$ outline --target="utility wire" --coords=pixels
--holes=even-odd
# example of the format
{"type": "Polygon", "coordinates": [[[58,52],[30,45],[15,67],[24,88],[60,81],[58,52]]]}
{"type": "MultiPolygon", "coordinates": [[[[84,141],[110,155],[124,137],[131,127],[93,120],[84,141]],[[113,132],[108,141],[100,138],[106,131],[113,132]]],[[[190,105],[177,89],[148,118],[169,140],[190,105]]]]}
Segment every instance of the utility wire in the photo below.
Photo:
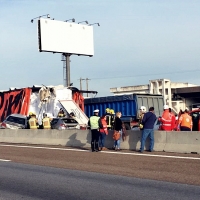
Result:
{"type": "Polygon", "coordinates": [[[180,74],[184,73],[195,72],[200,71],[200,69],[196,69],[194,70],[178,71],[164,73],[160,73],[146,74],[133,75],[129,76],[120,76],[116,77],[118,76],[114,77],[115,76],[109,77],[102,77],[90,78],[94,80],[95,78],[96,80],[99,79],[97,80],[102,79],[110,79],[125,78],[138,77],[142,77],[155,75],[159,75],[174,74],[178,74],[176,73],[180,74]]]}

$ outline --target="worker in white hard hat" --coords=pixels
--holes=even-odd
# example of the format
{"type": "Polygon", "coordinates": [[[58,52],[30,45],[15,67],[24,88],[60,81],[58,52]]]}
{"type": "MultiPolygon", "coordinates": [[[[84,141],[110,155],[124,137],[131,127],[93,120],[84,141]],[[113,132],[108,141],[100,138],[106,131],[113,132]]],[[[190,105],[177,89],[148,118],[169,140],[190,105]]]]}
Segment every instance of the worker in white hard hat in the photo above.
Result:
{"type": "Polygon", "coordinates": [[[139,117],[138,115],[139,123],[139,127],[141,131],[143,128],[142,121],[143,117],[146,112],[146,107],[145,106],[141,106],[139,112],[139,117]]]}
{"type": "Polygon", "coordinates": [[[161,130],[170,131],[172,131],[174,128],[173,124],[172,126],[173,121],[173,117],[169,110],[169,106],[168,105],[164,105],[163,110],[164,108],[163,114],[162,112],[162,117],[159,118],[159,120],[162,124],[161,126],[161,130]]]}
{"type": "Polygon", "coordinates": [[[89,118],[88,125],[90,126],[91,132],[91,148],[92,152],[98,152],[99,150],[99,138],[100,134],[99,129],[102,128],[103,128],[103,126],[101,122],[99,115],[98,117],[99,113],[99,111],[100,110],[96,109],[93,111],[94,115],[89,118]]]}
{"type": "Polygon", "coordinates": [[[169,109],[169,106],[168,105],[164,105],[163,108],[165,110],[169,109]]]}

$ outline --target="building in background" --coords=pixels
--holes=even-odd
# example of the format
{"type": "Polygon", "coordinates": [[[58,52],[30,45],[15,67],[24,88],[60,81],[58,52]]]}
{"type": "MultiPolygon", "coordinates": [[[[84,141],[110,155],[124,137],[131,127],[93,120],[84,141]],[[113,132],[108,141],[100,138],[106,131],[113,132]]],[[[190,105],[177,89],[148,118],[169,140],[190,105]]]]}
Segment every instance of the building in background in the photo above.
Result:
{"type": "Polygon", "coordinates": [[[163,95],[165,104],[169,105],[175,113],[178,113],[182,108],[182,110],[187,109],[185,108],[191,109],[195,106],[193,105],[200,103],[200,86],[188,83],[172,82],[168,79],[157,79],[155,80],[149,80],[149,84],[144,85],[130,86],[122,87],[110,88],[110,92],[115,94],[116,95],[133,94],[133,93],[138,94],[150,94],[163,95]]]}

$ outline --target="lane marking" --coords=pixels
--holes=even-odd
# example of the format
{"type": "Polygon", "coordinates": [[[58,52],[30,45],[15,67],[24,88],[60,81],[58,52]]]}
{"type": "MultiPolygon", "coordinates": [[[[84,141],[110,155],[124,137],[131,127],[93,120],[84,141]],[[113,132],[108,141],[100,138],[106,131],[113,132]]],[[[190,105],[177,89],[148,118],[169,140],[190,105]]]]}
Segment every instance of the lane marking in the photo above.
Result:
{"type": "MultiPolygon", "coordinates": [[[[168,158],[183,159],[194,160],[200,160],[200,157],[190,157],[176,156],[160,155],[150,154],[140,153],[136,153],[120,152],[106,151],[102,151],[98,153],[116,154],[125,155],[142,156],[151,157],[168,158]]],[[[26,146],[10,145],[1,145],[0,143],[0,146],[5,147],[9,147],[24,148],[39,149],[54,150],[69,151],[86,152],[91,152],[91,150],[74,149],[73,148],[69,149],[63,148],[45,147],[31,146],[26,146]]],[[[96,153],[95,151],[94,153],[96,153]]]]}
{"type": "Polygon", "coordinates": [[[0,161],[5,162],[10,162],[11,160],[0,159],[0,161]]]}
{"type": "Polygon", "coordinates": [[[0,145],[0,146],[5,147],[3,146],[8,147],[12,147],[21,148],[25,148],[40,149],[55,150],[70,151],[82,151],[89,152],[90,150],[75,149],[69,149],[61,148],[47,147],[43,147],[39,146],[41,147],[35,146],[25,146],[11,145],[0,145]]]}
{"type": "Polygon", "coordinates": [[[200,157],[189,157],[175,156],[160,155],[151,154],[137,153],[129,153],[123,152],[125,153],[119,152],[104,152],[106,151],[102,152],[103,153],[112,153],[110,154],[115,153],[119,154],[132,155],[142,156],[153,157],[168,158],[172,158],[185,159],[196,160],[200,160],[200,157]]]}

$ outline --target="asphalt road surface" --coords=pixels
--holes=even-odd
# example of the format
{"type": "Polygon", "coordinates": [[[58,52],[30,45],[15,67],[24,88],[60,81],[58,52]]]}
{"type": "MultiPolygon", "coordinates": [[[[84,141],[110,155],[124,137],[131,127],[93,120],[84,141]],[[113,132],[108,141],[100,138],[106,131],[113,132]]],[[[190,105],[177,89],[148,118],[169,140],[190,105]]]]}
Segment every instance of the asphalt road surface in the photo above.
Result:
{"type": "Polygon", "coordinates": [[[72,149],[61,147],[50,147],[15,145],[0,144],[0,199],[50,199],[85,199],[89,200],[96,199],[124,199],[153,200],[158,199],[163,200],[167,199],[200,200],[200,156],[187,154],[148,153],[140,154],[128,151],[118,152],[111,151],[98,153],[93,153],[87,150],[72,149]]]}

